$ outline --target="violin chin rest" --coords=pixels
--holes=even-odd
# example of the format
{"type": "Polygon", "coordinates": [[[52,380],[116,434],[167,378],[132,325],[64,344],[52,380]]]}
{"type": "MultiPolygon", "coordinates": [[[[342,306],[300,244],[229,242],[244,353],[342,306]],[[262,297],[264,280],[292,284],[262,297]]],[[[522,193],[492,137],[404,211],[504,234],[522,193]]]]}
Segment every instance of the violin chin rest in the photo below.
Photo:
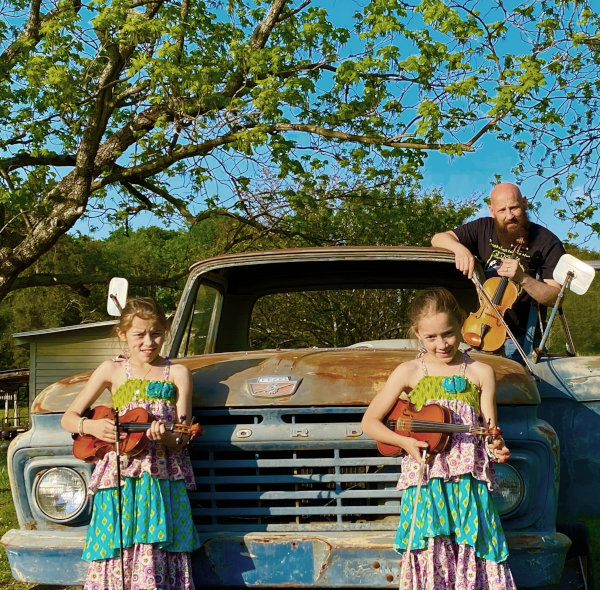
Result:
{"type": "Polygon", "coordinates": [[[471,346],[475,348],[480,348],[482,345],[482,339],[480,335],[471,332],[463,333],[463,338],[466,343],[471,346]]]}

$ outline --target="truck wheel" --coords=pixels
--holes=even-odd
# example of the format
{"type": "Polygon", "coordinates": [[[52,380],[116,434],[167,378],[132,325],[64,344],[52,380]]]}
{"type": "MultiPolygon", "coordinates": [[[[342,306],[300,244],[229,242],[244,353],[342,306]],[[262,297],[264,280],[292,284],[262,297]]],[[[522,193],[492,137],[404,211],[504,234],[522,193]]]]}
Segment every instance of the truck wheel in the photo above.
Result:
{"type": "Polygon", "coordinates": [[[577,559],[581,558],[587,583],[587,588],[591,590],[595,588],[593,565],[593,556],[592,547],[588,530],[584,522],[569,522],[565,523],[556,523],[557,532],[563,533],[571,539],[572,543],[565,560],[577,559]]]}

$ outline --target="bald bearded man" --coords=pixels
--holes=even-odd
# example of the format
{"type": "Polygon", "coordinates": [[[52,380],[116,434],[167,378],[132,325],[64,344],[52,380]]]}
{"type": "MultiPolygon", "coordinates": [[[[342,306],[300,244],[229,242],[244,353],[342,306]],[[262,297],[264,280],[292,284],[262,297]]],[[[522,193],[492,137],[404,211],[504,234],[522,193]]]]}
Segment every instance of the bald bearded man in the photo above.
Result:
{"type": "Polygon", "coordinates": [[[565,251],[560,239],[547,229],[529,220],[527,213],[527,202],[516,185],[509,183],[499,183],[491,192],[489,210],[491,217],[477,219],[451,231],[435,234],[432,240],[433,247],[451,250],[455,255],[456,267],[471,279],[476,256],[483,261],[486,278],[493,276],[506,276],[520,287],[520,295],[512,309],[506,312],[505,317],[509,326],[517,337],[524,335],[532,298],[544,306],[553,306],[561,286],[553,279],[554,268],[565,251]],[[509,258],[518,238],[525,238],[525,247],[519,255],[518,260],[509,258]]]}

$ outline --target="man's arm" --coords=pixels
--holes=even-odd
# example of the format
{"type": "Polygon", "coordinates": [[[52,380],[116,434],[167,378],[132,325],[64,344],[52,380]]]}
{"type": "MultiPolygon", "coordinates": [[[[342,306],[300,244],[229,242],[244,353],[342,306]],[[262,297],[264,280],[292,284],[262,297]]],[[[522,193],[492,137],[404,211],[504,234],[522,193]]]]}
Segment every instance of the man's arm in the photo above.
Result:
{"type": "Polygon", "coordinates": [[[456,234],[451,230],[446,232],[438,233],[434,235],[431,241],[433,247],[445,249],[452,251],[455,255],[455,260],[456,268],[471,279],[472,277],[475,264],[475,258],[468,248],[461,244],[456,234]]]}
{"type": "Polygon", "coordinates": [[[542,305],[550,307],[554,305],[561,287],[558,282],[551,279],[546,279],[539,281],[523,272],[516,260],[508,259],[504,259],[502,265],[498,271],[498,275],[507,277],[520,286],[535,300],[542,305]]]}

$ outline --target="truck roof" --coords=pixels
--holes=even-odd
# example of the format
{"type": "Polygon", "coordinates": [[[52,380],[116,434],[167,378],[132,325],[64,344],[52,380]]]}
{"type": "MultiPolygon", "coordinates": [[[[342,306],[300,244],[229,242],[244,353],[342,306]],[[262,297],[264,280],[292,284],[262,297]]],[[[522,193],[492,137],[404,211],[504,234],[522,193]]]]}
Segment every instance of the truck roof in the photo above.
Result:
{"type": "Polygon", "coordinates": [[[351,260],[380,259],[413,259],[443,261],[454,261],[454,254],[447,250],[414,246],[333,246],[329,247],[311,247],[247,252],[222,255],[196,262],[190,266],[190,272],[199,268],[206,270],[248,264],[286,262],[316,260],[332,260],[347,259],[351,260]]]}

